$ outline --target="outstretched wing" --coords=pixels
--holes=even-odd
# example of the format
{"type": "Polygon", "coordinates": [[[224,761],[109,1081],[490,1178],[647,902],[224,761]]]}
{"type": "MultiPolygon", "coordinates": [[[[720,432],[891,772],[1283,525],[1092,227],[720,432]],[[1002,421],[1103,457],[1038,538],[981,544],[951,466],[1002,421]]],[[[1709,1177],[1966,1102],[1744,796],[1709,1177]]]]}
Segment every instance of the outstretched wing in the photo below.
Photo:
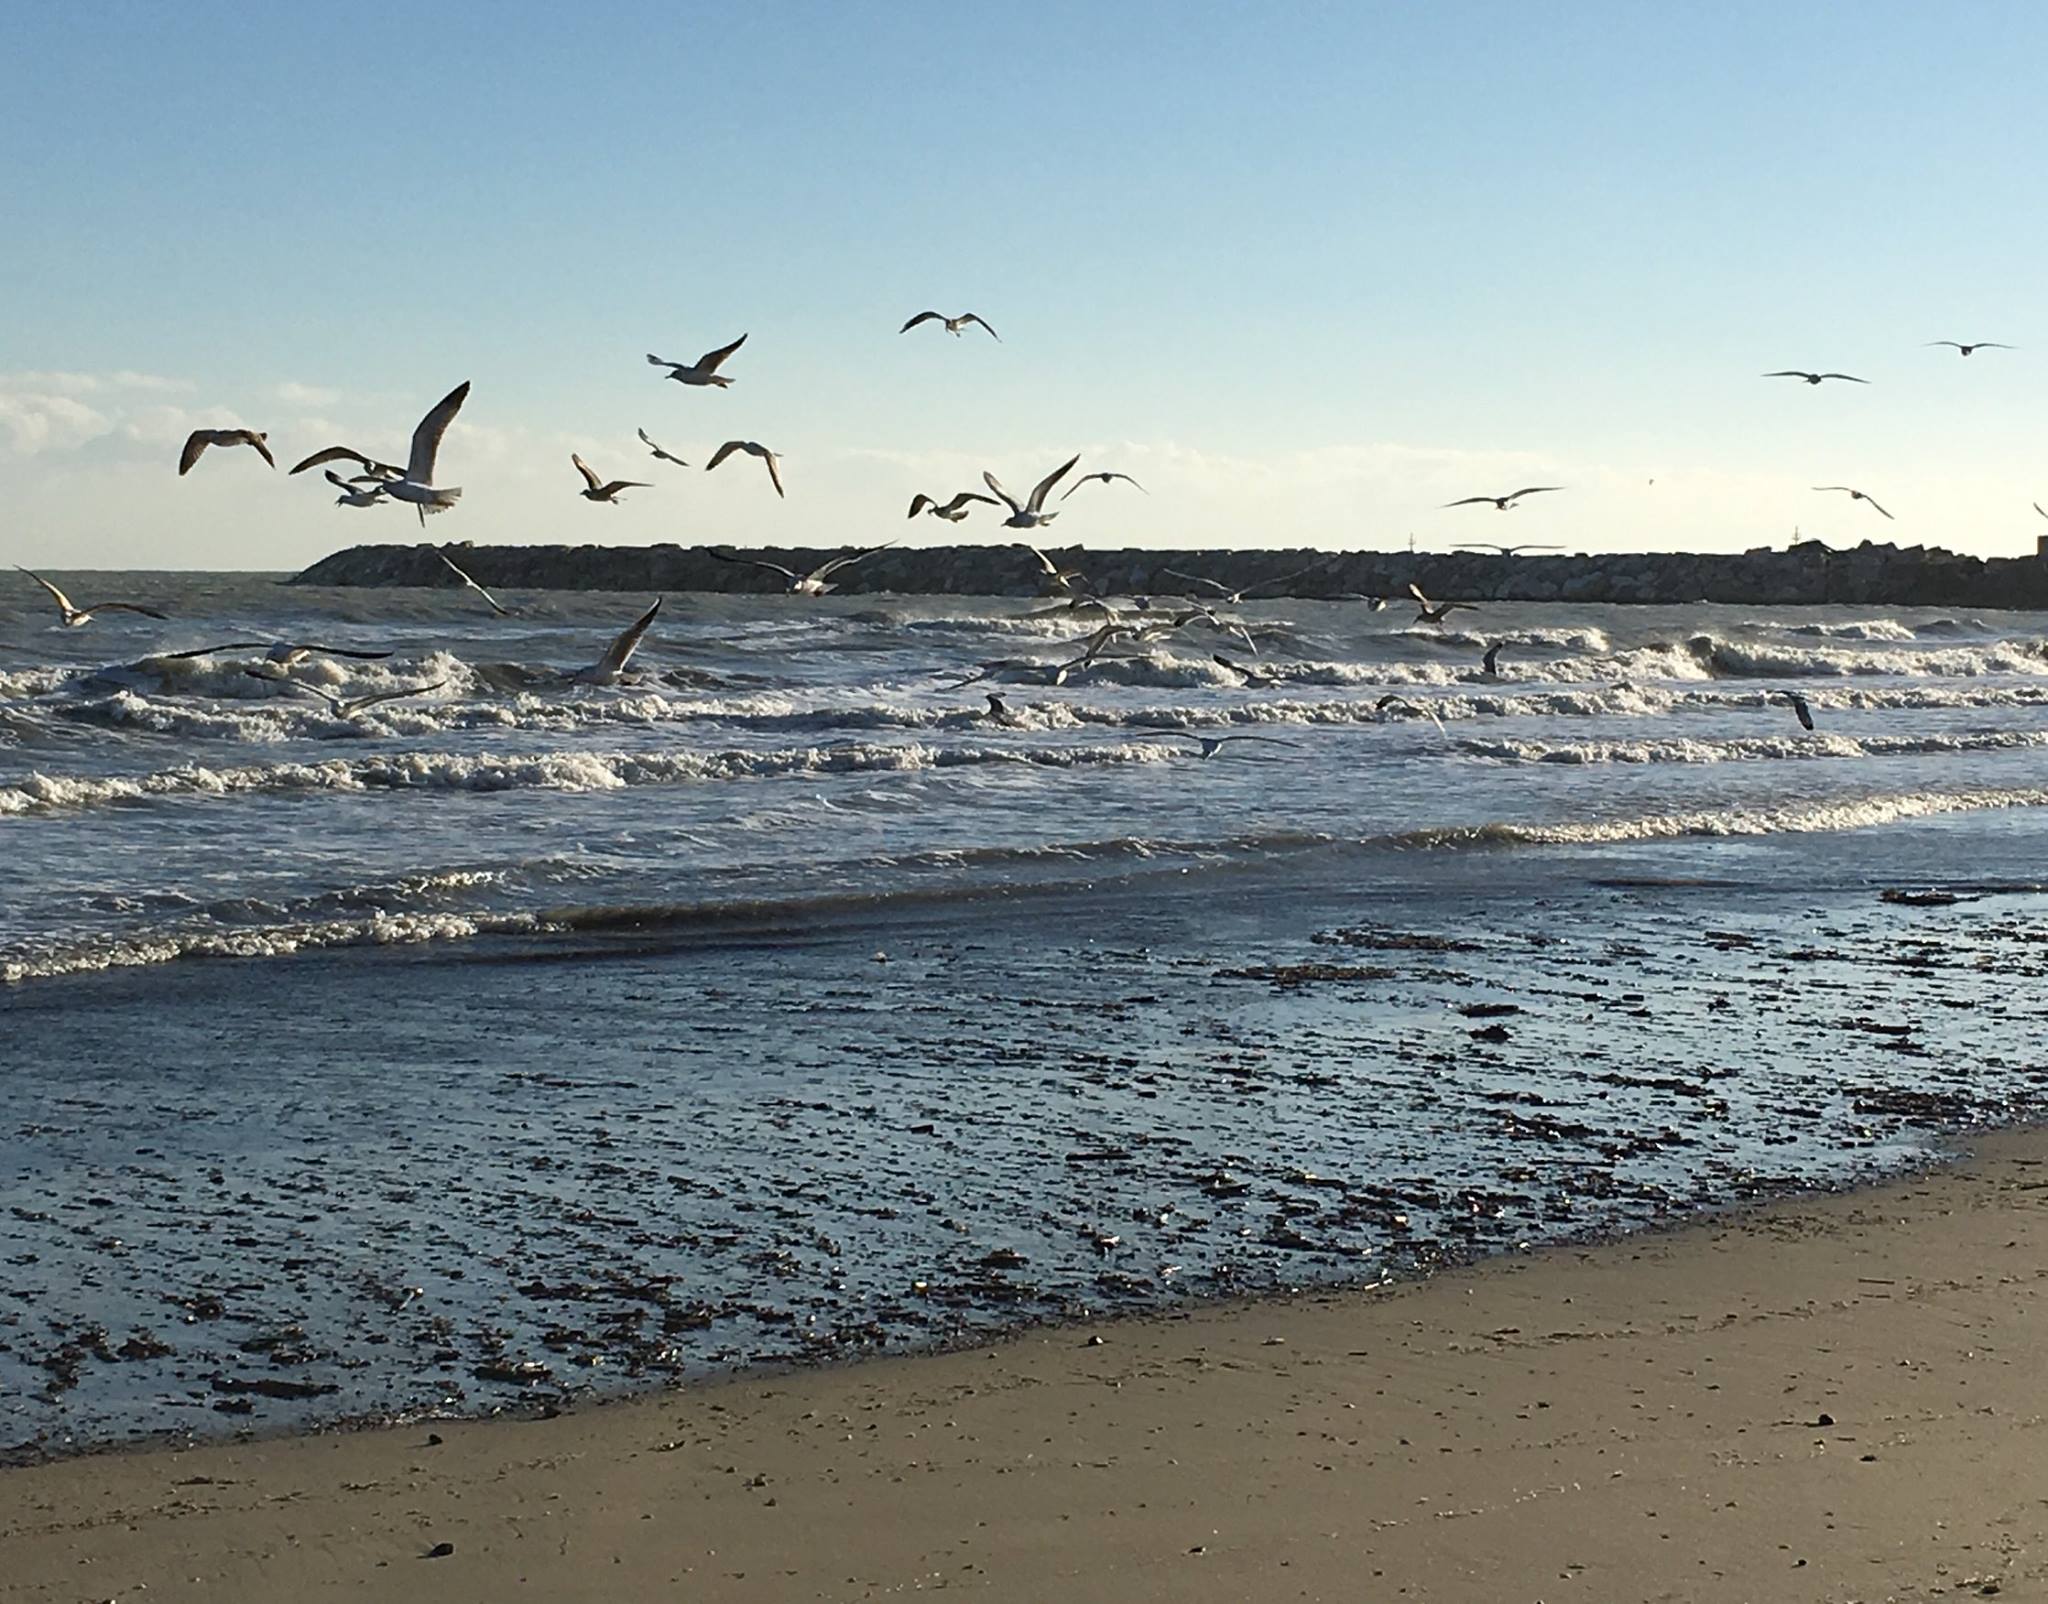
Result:
{"type": "Polygon", "coordinates": [[[348,716],[377,704],[420,695],[442,688],[446,680],[367,694],[335,703],[337,714],[348,716]]]}
{"type": "Polygon", "coordinates": [[[167,620],[168,616],[162,612],[142,605],[116,601],[97,603],[85,609],[88,612],[122,611],[134,613],[161,621],[167,620]]]}
{"type": "Polygon", "coordinates": [[[925,322],[934,320],[943,321],[943,315],[933,310],[927,310],[915,315],[902,326],[898,333],[907,332],[911,329],[925,322]]]}
{"type": "Polygon", "coordinates": [[[1533,486],[1516,490],[1510,493],[1506,499],[1512,501],[1531,494],[1552,492],[1560,490],[1564,487],[1546,486],[1533,486]]]}
{"type": "Polygon", "coordinates": [[[502,606],[489,591],[443,553],[437,551],[434,555],[461,581],[464,586],[477,592],[499,616],[510,616],[508,609],[502,606]]]}
{"type": "Polygon", "coordinates": [[[1042,479],[1034,488],[1027,504],[1027,509],[1034,513],[1039,512],[1048,493],[1066,473],[1070,471],[1078,462],[1079,455],[1077,452],[1073,457],[1042,479]]]}
{"type": "Polygon", "coordinates": [[[949,513],[957,511],[970,502],[979,502],[995,505],[993,498],[976,493],[963,491],[956,494],[939,510],[949,513]]]}
{"type": "Polygon", "coordinates": [[[721,552],[710,546],[702,546],[702,550],[710,557],[723,562],[765,569],[782,575],[788,580],[793,582],[801,577],[794,571],[782,565],[764,560],[743,558],[721,552]]]}
{"type": "Polygon", "coordinates": [[[1813,380],[1816,375],[1800,370],[1781,370],[1764,374],[1761,376],[1785,376],[1801,378],[1803,380],[1813,380]]]}
{"type": "Polygon", "coordinates": [[[185,443],[181,453],[178,472],[181,476],[186,475],[212,441],[212,431],[201,429],[192,432],[185,443]]]}
{"type": "Polygon", "coordinates": [[[684,468],[689,466],[686,462],[670,453],[652,441],[643,428],[635,430],[643,444],[647,445],[655,458],[673,463],[684,468]]]}
{"type": "Polygon", "coordinates": [[[1226,595],[1231,594],[1230,588],[1219,581],[1169,568],[1160,570],[1169,576],[1182,579],[1208,588],[1220,594],[1226,595]]]}
{"type": "Polygon", "coordinates": [[[897,541],[893,540],[872,548],[868,548],[852,554],[831,560],[815,569],[809,577],[814,580],[822,580],[834,573],[854,564],[875,553],[895,545],[897,541]]]}
{"type": "Polygon", "coordinates": [[[1427,610],[1434,606],[1416,583],[1410,582],[1407,587],[1408,592],[1418,605],[1427,610]]]}
{"type": "Polygon", "coordinates": [[[406,478],[413,484],[432,486],[438,449],[448,426],[465,401],[470,388],[470,381],[464,381],[432,408],[422,419],[412,435],[406,478]]]}
{"type": "Polygon", "coordinates": [[[1448,508],[1471,504],[1491,504],[1498,505],[1500,498],[1481,495],[1458,499],[1450,503],[1442,504],[1443,508],[1448,508]]]}
{"type": "MultiPolygon", "coordinates": [[[[266,649],[274,643],[257,641],[240,641],[166,653],[156,653],[151,656],[167,661],[186,660],[236,650],[266,649]]],[[[259,674],[255,677],[268,678],[272,676],[259,674]]]]}
{"type": "Polygon", "coordinates": [[[1818,376],[1823,379],[1836,379],[1865,384],[1871,381],[1847,374],[1835,372],[1826,372],[1818,376]]]}
{"type": "Polygon", "coordinates": [[[615,639],[597,665],[600,672],[608,677],[622,671],[637,649],[659,612],[662,604],[661,597],[638,619],[615,639]]]}
{"type": "Polygon", "coordinates": [[[939,506],[931,497],[923,493],[918,493],[913,497],[907,517],[913,519],[923,510],[927,507],[935,507],[939,506]]]}
{"type": "Polygon", "coordinates": [[[778,458],[777,454],[764,448],[756,447],[756,453],[763,459],[772,483],[779,497],[785,497],[786,493],[780,476],[778,458]]]}
{"type": "Polygon", "coordinates": [[[992,327],[977,314],[971,312],[964,314],[962,321],[973,323],[981,327],[1000,343],[1000,337],[992,327]]]}
{"type": "Polygon", "coordinates": [[[579,455],[572,452],[572,463],[586,481],[587,487],[591,490],[601,490],[601,481],[594,471],[581,459],[579,455]]]}
{"type": "Polygon", "coordinates": [[[272,469],[276,467],[275,459],[268,447],[266,435],[258,432],[244,430],[242,434],[244,442],[251,446],[272,469]]]}
{"type": "Polygon", "coordinates": [[[46,591],[64,613],[68,614],[76,610],[67,595],[49,581],[17,564],[17,569],[33,579],[46,591]]]}
{"type": "Polygon", "coordinates": [[[985,470],[983,477],[986,484],[1010,509],[1013,515],[1021,515],[1024,509],[1022,505],[1004,489],[991,472],[985,470]]]}
{"type": "Polygon", "coordinates": [[[708,352],[700,358],[696,366],[701,371],[707,373],[715,372],[721,364],[744,344],[748,336],[743,333],[739,338],[727,345],[708,352]]]}

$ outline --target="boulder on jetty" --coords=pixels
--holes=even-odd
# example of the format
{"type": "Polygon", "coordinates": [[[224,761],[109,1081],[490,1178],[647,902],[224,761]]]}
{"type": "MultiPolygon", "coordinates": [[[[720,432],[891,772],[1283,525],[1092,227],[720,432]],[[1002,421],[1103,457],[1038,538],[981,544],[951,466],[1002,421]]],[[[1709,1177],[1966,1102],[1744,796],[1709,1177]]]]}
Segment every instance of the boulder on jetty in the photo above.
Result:
{"type": "MultiPolygon", "coordinates": [[[[1322,551],[1306,548],[1205,550],[1046,548],[1058,564],[1080,568],[1103,594],[1189,594],[1166,569],[1193,571],[1235,587],[1307,568],[1265,594],[1299,597],[1402,596],[1412,581],[1434,598],[1476,601],[1560,601],[1651,604],[1713,602],[1761,605],[1833,604],[1994,608],[2048,608],[2048,556],[1984,559],[1935,548],[1867,542],[1845,550],[1806,540],[1789,548],[1718,554],[1664,552],[1504,556],[1478,552],[1322,551]]],[[[441,549],[481,583],[494,589],[582,589],[639,592],[772,592],[781,588],[772,574],[717,562],[697,546],[481,545],[361,545],[333,554],[294,577],[291,583],[328,586],[443,586],[454,582],[435,554],[441,549]]],[[[1041,569],[1026,548],[1014,544],[958,545],[883,550],[837,575],[839,593],[1030,595],[1038,593],[1041,569]]],[[[746,552],[804,573],[849,547],[746,548],[746,552]]]]}

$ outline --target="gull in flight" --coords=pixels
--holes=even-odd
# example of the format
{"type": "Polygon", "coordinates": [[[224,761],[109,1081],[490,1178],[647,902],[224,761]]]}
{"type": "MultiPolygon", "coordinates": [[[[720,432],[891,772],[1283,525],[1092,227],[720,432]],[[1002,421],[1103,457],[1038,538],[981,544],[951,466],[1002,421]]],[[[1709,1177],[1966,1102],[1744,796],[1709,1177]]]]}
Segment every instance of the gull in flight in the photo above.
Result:
{"type": "Polygon", "coordinates": [[[986,717],[1010,725],[1015,722],[1015,718],[1001,694],[993,692],[984,693],[988,704],[986,717]]]}
{"type": "Polygon", "coordinates": [[[1511,558],[1523,552],[1536,551],[1555,551],[1563,549],[1561,545],[1528,543],[1504,544],[1484,542],[1460,542],[1455,549],[1461,550],[1484,550],[1494,552],[1505,558],[1511,558]]]}
{"type": "Polygon", "coordinates": [[[1498,678],[1498,656],[1505,642],[1495,642],[1488,646],[1483,657],[1482,671],[1488,679],[1498,678]]]}
{"type": "Polygon", "coordinates": [[[1279,585],[1308,572],[1321,564],[1311,564],[1280,576],[1256,581],[1234,589],[1216,580],[1169,568],[1160,570],[1165,574],[1203,586],[1217,593],[1216,604],[1229,606],[1242,604],[1252,591],[1269,586],[1279,585]]]}
{"type": "Polygon", "coordinates": [[[1092,589],[1081,570],[1060,567],[1043,551],[1026,543],[1020,543],[1037,561],[1041,568],[1042,594],[1071,594],[1074,580],[1081,580],[1085,588],[1092,589]]]}
{"type": "Polygon", "coordinates": [[[342,461],[356,462],[363,470],[362,475],[351,476],[352,482],[362,482],[365,478],[378,481],[395,480],[405,477],[405,469],[373,459],[347,446],[332,446],[309,455],[288,471],[294,475],[312,468],[342,461]]]}
{"type": "Polygon", "coordinates": [[[1215,654],[1212,660],[1220,666],[1243,677],[1250,684],[1256,686],[1271,686],[1277,683],[1277,677],[1267,671],[1243,664],[1221,654],[1215,654]]]}
{"type": "Polygon", "coordinates": [[[964,327],[971,323],[981,327],[994,338],[1001,340],[995,330],[978,315],[972,312],[966,312],[951,318],[930,309],[914,316],[903,325],[898,333],[904,333],[917,326],[928,321],[939,321],[948,332],[959,338],[963,333],[964,327]]]}
{"type": "Polygon", "coordinates": [[[253,448],[274,470],[275,460],[267,446],[267,433],[243,428],[229,429],[196,429],[188,436],[181,453],[178,472],[180,476],[187,474],[209,446],[227,447],[245,445],[253,448]]]}
{"type": "Polygon", "coordinates": [[[470,388],[470,381],[464,381],[433,407],[418,424],[411,439],[408,464],[402,477],[387,482],[387,494],[414,505],[423,527],[427,514],[440,512],[453,505],[462,494],[461,487],[437,487],[433,485],[438,450],[448,426],[465,401],[470,388]]]}
{"type": "Polygon", "coordinates": [[[1947,340],[1940,340],[1925,343],[1929,346],[1943,346],[1955,348],[1961,356],[1968,357],[1976,350],[1986,348],[2011,349],[2016,348],[2000,342],[1984,341],[1964,343],[1947,340]]]}
{"type": "Polygon", "coordinates": [[[324,478],[342,492],[336,499],[336,505],[364,508],[376,505],[385,495],[386,481],[364,475],[360,480],[344,479],[330,468],[323,470],[324,478]]]}
{"type": "Polygon", "coordinates": [[[677,466],[686,468],[690,465],[682,459],[675,456],[658,445],[649,437],[642,427],[636,431],[641,442],[647,446],[654,458],[672,463],[677,466]]]}
{"type": "Polygon", "coordinates": [[[785,582],[785,593],[803,595],[825,595],[837,587],[828,582],[832,574],[861,561],[866,557],[897,544],[893,541],[831,559],[803,574],[782,565],[764,560],[743,558],[721,552],[710,546],[700,548],[716,560],[764,569],[781,575],[785,582]]]}
{"type": "MultiPolygon", "coordinates": [[[[374,651],[333,647],[325,644],[277,641],[239,641],[168,653],[154,654],[160,659],[170,661],[190,659],[234,651],[263,649],[265,653],[264,661],[278,669],[287,669],[312,655],[368,660],[382,660],[394,655],[390,650],[374,651]]],[[[279,675],[250,670],[259,677],[274,678],[279,675]]]]}
{"type": "Polygon", "coordinates": [[[942,505],[930,496],[920,493],[913,497],[907,517],[913,519],[923,510],[933,516],[949,522],[960,522],[968,516],[969,503],[977,502],[995,505],[993,498],[978,493],[962,491],[942,505]]]}
{"type": "Polygon", "coordinates": [[[653,488],[649,483],[616,480],[605,482],[576,454],[572,452],[572,463],[586,482],[586,488],[579,493],[582,497],[595,503],[618,504],[619,493],[628,488],[653,488]]]}
{"type": "Polygon", "coordinates": [[[1835,372],[1812,372],[1801,370],[1779,370],[1761,375],[1768,377],[1793,377],[1802,380],[1810,385],[1818,385],[1828,379],[1841,380],[1863,384],[1867,384],[1871,381],[1843,373],[1835,372]]]}
{"type": "Polygon", "coordinates": [[[1147,625],[1140,638],[1149,639],[1178,632],[1199,621],[1221,632],[1237,636],[1255,656],[1258,650],[1254,639],[1248,629],[1238,620],[1226,618],[1201,603],[1195,603],[1190,607],[1177,613],[1170,619],[1147,625]]]}
{"type": "Polygon", "coordinates": [[[575,673],[572,678],[579,684],[610,685],[618,682],[638,647],[659,613],[663,601],[658,597],[654,604],[630,626],[616,637],[598,662],[575,673]]]}
{"type": "Polygon", "coordinates": [[[769,476],[779,497],[786,495],[779,473],[779,454],[754,441],[729,440],[720,446],[706,465],[706,472],[714,469],[735,452],[741,452],[763,459],[769,476]]]}
{"type": "Polygon", "coordinates": [[[489,591],[443,553],[438,550],[435,554],[446,568],[455,575],[464,587],[479,594],[498,616],[511,616],[510,611],[497,601],[489,591]]]}
{"type": "Polygon", "coordinates": [[[1511,510],[1520,498],[1533,494],[1554,492],[1565,488],[1553,486],[1532,486],[1523,488],[1504,495],[1477,495],[1464,498],[1442,505],[1446,508],[1477,504],[1491,504],[1501,511],[1511,510]]]}
{"type": "Polygon", "coordinates": [[[720,375],[717,371],[724,361],[744,344],[748,336],[743,333],[739,338],[725,346],[706,353],[693,364],[675,362],[649,353],[646,358],[648,364],[671,369],[666,377],[689,386],[726,388],[734,380],[720,375]]]}
{"type": "Polygon", "coordinates": [[[1123,480],[1130,483],[1144,493],[1149,494],[1139,482],[1126,473],[1114,471],[1097,471],[1081,476],[1059,497],[1063,501],[1086,483],[1097,481],[1107,484],[1116,480],[1123,480]]]}
{"type": "Polygon", "coordinates": [[[1420,610],[1415,621],[1440,625],[1450,612],[1457,610],[1478,610],[1470,604],[1450,602],[1440,604],[1432,603],[1416,584],[1411,582],[1408,587],[1409,594],[1417,603],[1420,610]]]}
{"type": "Polygon", "coordinates": [[[1026,529],[1049,523],[1058,513],[1042,511],[1046,495],[1078,461],[1078,453],[1037,483],[1027,500],[1021,503],[1007,492],[990,472],[985,471],[983,476],[986,484],[1012,511],[1002,526],[1026,529]]]}
{"type": "Polygon", "coordinates": [[[1865,502],[1888,519],[1894,519],[1892,515],[1865,492],[1846,486],[1834,486],[1812,487],[1818,492],[1837,491],[1849,494],[1853,500],[1865,502]]]}
{"type": "Polygon", "coordinates": [[[81,608],[73,604],[66,594],[54,584],[17,564],[17,569],[36,581],[50,596],[60,611],[63,628],[78,628],[90,623],[97,613],[113,611],[133,612],[156,620],[166,620],[167,614],[138,604],[116,601],[104,602],[81,608]]]}
{"type": "Polygon", "coordinates": [[[1776,696],[1791,707],[1802,727],[1809,731],[1814,730],[1815,724],[1809,705],[1804,696],[1795,691],[1781,691],[1776,696]]]}
{"type": "Polygon", "coordinates": [[[1397,693],[1390,693],[1379,698],[1375,705],[1375,711],[1383,715],[1391,708],[1399,708],[1408,715],[1427,717],[1436,727],[1440,735],[1446,734],[1442,721],[1433,709],[1419,705],[1397,693]]]}
{"type": "Polygon", "coordinates": [[[1249,733],[1208,736],[1185,730],[1163,726],[1141,725],[1139,727],[1166,737],[1191,740],[1199,743],[1199,757],[1206,760],[1217,756],[1225,744],[1237,742],[1256,742],[1292,747],[1299,743],[1285,739],[1249,733]]]}
{"type": "Polygon", "coordinates": [[[351,718],[369,707],[391,701],[425,694],[444,687],[446,680],[344,698],[318,687],[293,679],[283,673],[270,673],[248,668],[244,672],[250,677],[283,686],[293,691],[317,697],[327,703],[337,718],[351,718]]]}
{"type": "Polygon", "coordinates": [[[1089,667],[1111,642],[1131,634],[1129,627],[1112,616],[1092,634],[1081,641],[1068,643],[1081,645],[1083,649],[1080,655],[1052,667],[1049,676],[1050,684],[1063,686],[1071,672],[1089,667]]]}

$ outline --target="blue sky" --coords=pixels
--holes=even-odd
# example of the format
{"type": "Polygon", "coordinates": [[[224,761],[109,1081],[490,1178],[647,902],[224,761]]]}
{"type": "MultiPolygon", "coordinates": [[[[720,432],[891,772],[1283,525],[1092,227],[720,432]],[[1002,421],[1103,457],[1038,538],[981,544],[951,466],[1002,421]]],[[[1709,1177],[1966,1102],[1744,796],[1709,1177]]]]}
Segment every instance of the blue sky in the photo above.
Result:
{"type": "Polygon", "coordinates": [[[2036,201],[2045,120],[2028,66],[2048,58],[2048,8],[2024,5],[1447,4],[1413,5],[716,6],[369,5],[310,15],[121,5],[17,8],[0,68],[1,212],[0,453],[12,557],[51,566],[296,566],[354,540],[419,538],[409,513],[337,509],[316,475],[272,475],[242,452],[175,478],[177,444],[197,422],[266,426],[286,461],[335,440],[397,454],[422,409],[464,377],[475,385],[442,473],[467,493],[435,538],[786,543],[1000,537],[993,521],[904,523],[909,494],[969,488],[986,465],[1016,487],[1066,457],[1134,473],[1152,493],[1087,486],[1052,533],[1085,544],[1401,544],[1512,537],[1589,548],[1736,548],[1803,534],[2031,551],[2048,482],[2031,449],[2048,421],[2048,334],[2035,315],[2048,230],[2036,201]],[[735,435],[780,448],[791,496],[778,503],[753,462],[682,474],[643,455],[636,425],[694,463],[735,435]],[[642,353],[689,357],[748,331],[728,392],[665,384],[642,353]],[[619,509],[579,501],[570,449],[607,474],[661,480],[619,509]],[[1571,487],[1510,516],[1435,504],[1533,481],[1571,487]],[[982,312],[1004,341],[895,329],[924,307],[982,312]],[[1816,388],[1757,376],[1774,367],[1841,368],[1875,382],[1816,388]],[[1899,521],[1808,487],[1864,484],[1899,521]],[[2011,340],[1965,361],[1923,340],[2011,340]]]}

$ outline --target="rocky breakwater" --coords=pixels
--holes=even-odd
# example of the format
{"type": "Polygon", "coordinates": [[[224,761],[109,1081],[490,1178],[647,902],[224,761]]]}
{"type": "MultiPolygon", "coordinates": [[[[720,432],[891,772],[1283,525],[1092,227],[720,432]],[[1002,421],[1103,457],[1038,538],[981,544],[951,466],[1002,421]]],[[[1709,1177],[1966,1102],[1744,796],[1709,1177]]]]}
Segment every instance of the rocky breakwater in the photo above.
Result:
{"type": "MultiPolygon", "coordinates": [[[[2048,609],[2048,557],[1982,559],[1936,548],[1873,543],[1838,550],[1810,540],[1788,548],[1721,554],[1671,552],[1506,556],[1485,553],[1333,552],[1305,548],[1205,550],[1051,548],[1056,561],[1082,570],[1102,594],[1186,594],[1189,587],[1166,570],[1198,572],[1235,588],[1306,569],[1262,594],[1320,598],[1399,595],[1413,582],[1432,595],[1450,599],[1634,603],[1853,604],[2048,609]]],[[[714,561],[701,548],[662,544],[644,547],[464,545],[363,545],[335,553],[296,576],[292,583],[339,586],[442,586],[453,580],[435,554],[440,548],[489,588],[757,592],[780,588],[773,574],[714,561]]],[[[1012,544],[960,545],[885,550],[837,576],[841,593],[1028,595],[1039,592],[1040,568],[1027,550],[1012,544]]],[[[747,552],[804,572],[847,548],[767,547],[747,552]]]]}

